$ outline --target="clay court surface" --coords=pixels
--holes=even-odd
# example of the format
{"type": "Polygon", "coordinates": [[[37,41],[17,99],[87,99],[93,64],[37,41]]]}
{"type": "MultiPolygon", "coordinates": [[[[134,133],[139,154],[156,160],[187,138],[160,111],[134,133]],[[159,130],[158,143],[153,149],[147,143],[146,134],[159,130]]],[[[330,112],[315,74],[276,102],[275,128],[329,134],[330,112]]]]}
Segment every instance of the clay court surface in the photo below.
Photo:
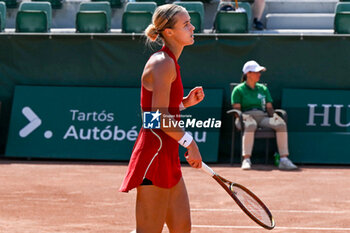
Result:
{"type": "MultiPolygon", "coordinates": [[[[101,232],[130,232],[135,228],[134,205],[136,190],[127,194],[117,192],[127,167],[127,163],[100,163],[37,161],[0,160],[0,233],[41,233],[64,232],[68,233],[87,232],[97,233],[101,232]]],[[[210,165],[218,173],[225,177],[247,186],[261,198],[271,210],[277,225],[271,232],[297,233],[350,232],[350,167],[312,166],[301,166],[300,171],[288,172],[282,172],[271,166],[256,165],[252,171],[242,171],[238,166],[218,165],[210,165]]],[[[183,164],[183,173],[190,198],[193,228],[192,232],[205,233],[213,232],[217,233],[228,232],[260,233],[269,231],[258,226],[247,217],[243,213],[218,184],[202,171],[193,169],[183,164]]],[[[166,226],[163,232],[168,232],[166,226]]]]}

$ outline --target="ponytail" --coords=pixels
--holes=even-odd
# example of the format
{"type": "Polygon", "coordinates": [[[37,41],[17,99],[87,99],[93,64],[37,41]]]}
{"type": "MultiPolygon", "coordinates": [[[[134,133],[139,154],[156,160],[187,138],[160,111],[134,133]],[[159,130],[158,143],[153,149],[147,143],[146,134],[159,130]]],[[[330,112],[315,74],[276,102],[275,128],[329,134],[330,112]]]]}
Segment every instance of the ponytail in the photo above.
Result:
{"type": "Polygon", "coordinates": [[[152,42],[156,41],[159,35],[159,33],[154,25],[155,24],[151,24],[146,28],[145,33],[145,34],[150,42],[152,42]]]}
{"type": "Polygon", "coordinates": [[[241,83],[245,82],[247,79],[247,74],[244,74],[244,72],[241,78],[241,83]]]}

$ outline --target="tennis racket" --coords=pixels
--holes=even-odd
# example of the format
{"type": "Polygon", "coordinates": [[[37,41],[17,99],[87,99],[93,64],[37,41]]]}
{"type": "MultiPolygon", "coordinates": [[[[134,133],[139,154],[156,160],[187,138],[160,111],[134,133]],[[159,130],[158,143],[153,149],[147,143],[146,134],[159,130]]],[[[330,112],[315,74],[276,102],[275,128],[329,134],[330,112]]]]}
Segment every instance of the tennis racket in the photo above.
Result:
{"type": "Polygon", "coordinates": [[[267,229],[271,230],[275,227],[275,223],[271,213],[264,203],[253,193],[245,187],[239,184],[230,181],[222,177],[216,173],[208,166],[202,161],[202,169],[208,174],[214,178],[225,190],[233,199],[244,212],[254,221],[261,226],[267,229]]]}

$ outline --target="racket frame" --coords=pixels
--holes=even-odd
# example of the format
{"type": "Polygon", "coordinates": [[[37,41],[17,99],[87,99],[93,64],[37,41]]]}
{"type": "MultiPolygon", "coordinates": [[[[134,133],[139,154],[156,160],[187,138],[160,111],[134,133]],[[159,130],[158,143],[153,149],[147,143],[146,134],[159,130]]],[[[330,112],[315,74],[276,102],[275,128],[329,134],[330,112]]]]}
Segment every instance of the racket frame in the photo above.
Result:
{"type": "Polygon", "coordinates": [[[219,175],[216,173],[208,166],[203,162],[202,163],[202,169],[208,174],[213,177],[213,179],[217,181],[232,198],[237,204],[244,212],[247,215],[255,222],[259,225],[266,229],[271,230],[275,227],[275,222],[271,213],[264,203],[252,192],[248,189],[242,185],[232,182],[219,175]],[[271,227],[265,224],[253,215],[243,204],[229,187],[235,186],[243,190],[256,200],[268,215],[270,219],[271,223],[271,227]]]}

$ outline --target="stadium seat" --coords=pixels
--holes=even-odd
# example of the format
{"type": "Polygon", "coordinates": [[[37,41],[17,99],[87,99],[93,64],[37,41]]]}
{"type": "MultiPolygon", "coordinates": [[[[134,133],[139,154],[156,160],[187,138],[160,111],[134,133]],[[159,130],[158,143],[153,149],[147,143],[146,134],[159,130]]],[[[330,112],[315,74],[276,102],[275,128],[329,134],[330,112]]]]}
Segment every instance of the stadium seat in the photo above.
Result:
{"type": "Polygon", "coordinates": [[[79,11],[76,16],[76,31],[82,33],[103,33],[108,32],[108,30],[107,15],[105,11],[79,11]]]}
{"type": "Polygon", "coordinates": [[[176,1],[178,2],[174,2],[174,4],[182,6],[189,12],[191,19],[191,23],[196,27],[195,32],[202,32],[203,30],[202,26],[204,21],[204,8],[203,3],[199,1],[187,2],[180,2],[176,1]]]}
{"type": "Polygon", "coordinates": [[[91,0],[94,2],[98,2],[102,1],[103,2],[107,1],[109,2],[111,7],[114,8],[119,8],[123,5],[122,4],[121,0],[91,0]]]}
{"type": "MultiPolygon", "coordinates": [[[[248,21],[248,28],[250,28],[252,27],[253,19],[252,14],[252,10],[251,5],[247,2],[243,2],[239,1],[238,3],[238,7],[241,8],[245,9],[246,13],[247,13],[248,21]]],[[[218,6],[217,11],[220,11],[221,7],[226,4],[230,4],[234,6],[235,6],[235,2],[221,2],[218,6]]]]}
{"type": "Polygon", "coordinates": [[[124,11],[126,12],[137,11],[144,11],[151,12],[153,14],[156,8],[157,8],[157,4],[154,2],[128,2],[125,7],[124,11]]]}
{"type": "Polygon", "coordinates": [[[335,13],[346,12],[350,12],[350,2],[339,2],[336,4],[335,13]]]}
{"type": "Polygon", "coordinates": [[[45,11],[37,11],[28,10],[24,11],[18,11],[16,17],[16,32],[33,32],[31,33],[38,32],[48,32],[48,19],[47,15],[45,11]]]}
{"type": "Polygon", "coordinates": [[[157,5],[158,6],[162,5],[166,3],[165,0],[136,0],[136,2],[155,2],[157,5]]]}
{"type": "Polygon", "coordinates": [[[62,7],[62,4],[63,0],[33,0],[31,1],[46,2],[50,2],[52,8],[54,9],[58,9],[62,7]]]}
{"type": "Polygon", "coordinates": [[[46,2],[48,1],[44,2],[22,2],[19,7],[19,11],[43,11],[46,13],[47,17],[47,25],[49,31],[51,27],[52,15],[52,11],[50,2],[46,2]]]}
{"type": "Polygon", "coordinates": [[[127,33],[139,33],[143,32],[152,21],[152,13],[144,11],[134,11],[130,12],[124,12],[122,18],[122,32],[127,33]]]}
{"type": "Polygon", "coordinates": [[[103,11],[106,13],[107,21],[107,30],[109,31],[111,28],[111,7],[109,2],[82,2],[79,7],[79,11],[103,11]]]}
{"type": "Polygon", "coordinates": [[[248,20],[246,12],[242,12],[226,11],[228,12],[223,11],[219,11],[216,16],[214,28],[217,33],[247,33],[248,31],[248,20]]]}
{"type": "Polygon", "coordinates": [[[350,2],[338,2],[335,9],[334,28],[334,33],[341,34],[349,34],[350,32],[350,2]]]}
{"type": "Polygon", "coordinates": [[[157,6],[158,5],[154,2],[128,2],[125,7],[122,19],[122,32],[129,33],[136,32],[134,33],[139,33],[143,32],[146,28],[152,21],[152,16],[157,6]]]}
{"type": "Polygon", "coordinates": [[[350,34],[350,12],[339,12],[341,13],[336,13],[334,21],[334,33],[339,34],[350,34]]]}
{"type": "Polygon", "coordinates": [[[4,2],[0,2],[0,32],[3,31],[4,31],[6,24],[6,4],[4,2]]]}
{"type": "Polygon", "coordinates": [[[4,2],[7,8],[16,8],[17,6],[17,0],[1,0],[1,2],[4,2]]]}

